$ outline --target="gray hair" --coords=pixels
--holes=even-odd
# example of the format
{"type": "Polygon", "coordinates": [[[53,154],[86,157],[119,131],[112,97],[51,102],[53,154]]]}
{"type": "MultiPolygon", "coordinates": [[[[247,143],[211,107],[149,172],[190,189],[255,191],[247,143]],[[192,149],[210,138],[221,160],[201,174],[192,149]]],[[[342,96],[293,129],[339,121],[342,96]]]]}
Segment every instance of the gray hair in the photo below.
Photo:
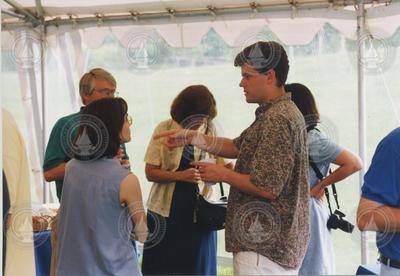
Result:
{"type": "Polygon", "coordinates": [[[94,80],[98,78],[103,79],[109,82],[115,87],[116,87],[116,81],[112,74],[105,70],[101,68],[95,68],[84,74],[80,80],[79,85],[79,92],[82,99],[83,99],[83,96],[87,96],[92,94],[93,93],[94,85],[94,80]]]}

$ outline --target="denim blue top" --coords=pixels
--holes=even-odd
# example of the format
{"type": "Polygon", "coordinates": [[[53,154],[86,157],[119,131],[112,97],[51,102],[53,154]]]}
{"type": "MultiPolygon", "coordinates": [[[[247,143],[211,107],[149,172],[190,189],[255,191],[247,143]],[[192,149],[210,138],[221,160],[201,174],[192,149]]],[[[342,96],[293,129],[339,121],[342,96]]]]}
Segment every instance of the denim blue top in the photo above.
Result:
{"type": "Polygon", "coordinates": [[[84,275],[141,275],[138,263],[130,237],[132,229],[132,222],[125,207],[120,205],[119,195],[121,182],[129,174],[128,170],[122,167],[117,159],[108,159],[104,158],[94,161],[81,161],[73,159],[67,163],[60,212],[58,238],[57,276],[84,275]]]}

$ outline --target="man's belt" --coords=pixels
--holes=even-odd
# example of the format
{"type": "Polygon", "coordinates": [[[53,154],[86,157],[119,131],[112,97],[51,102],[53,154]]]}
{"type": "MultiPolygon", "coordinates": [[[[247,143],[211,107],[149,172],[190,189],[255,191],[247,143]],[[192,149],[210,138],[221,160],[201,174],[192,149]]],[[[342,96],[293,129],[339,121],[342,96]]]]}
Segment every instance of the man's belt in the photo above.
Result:
{"type": "Polygon", "coordinates": [[[383,264],[387,265],[387,266],[395,268],[400,269],[400,261],[398,260],[396,260],[390,259],[382,255],[381,254],[378,260],[379,261],[383,264]]]}

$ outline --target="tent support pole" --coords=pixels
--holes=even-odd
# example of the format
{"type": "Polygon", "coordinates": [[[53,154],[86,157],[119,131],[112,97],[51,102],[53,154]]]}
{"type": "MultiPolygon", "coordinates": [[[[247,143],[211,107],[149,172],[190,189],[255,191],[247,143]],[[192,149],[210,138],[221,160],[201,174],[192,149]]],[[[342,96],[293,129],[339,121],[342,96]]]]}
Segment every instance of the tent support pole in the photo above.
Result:
{"type": "Polygon", "coordinates": [[[40,0],[35,0],[36,6],[37,15],[41,22],[44,23],[44,12],[42,4],[40,0]]]}
{"type": "MultiPolygon", "coordinates": [[[[358,122],[359,132],[359,155],[364,165],[359,174],[359,180],[360,190],[363,183],[363,179],[366,169],[365,170],[366,158],[366,93],[366,89],[363,62],[365,59],[365,42],[366,29],[365,18],[366,12],[364,4],[364,0],[358,0],[357,5],[357,55],[358,77],[358,116],[359,124],[358,122]]],[[[361,232],[361,260],[362,264],[368,264],[368,253],[367,232],[361,232]]]]}
{"type": "Polygon", "coordinates": [[[25,16],[24,16],[20,14],[14,13],[10,11],[4,10],[2,8],[1,12],[2,14],[9,15],[9,16],[21,19],[25,19],[25,16]]]}
{"type": "MultiPolygon", "coordinates": [[[[39,156],[41,156],[44,163],[44,158],[46,146],[46,130],[47,132],[46,123],[47,118],[46,101],[46,94],[45,71],[45,66],[46,62],[45,58],[46,54],[45,51],[46,27],[43,23],[40,27],[40,68],[41,74],[40,74],[42,102],[42,138],[43,136],[42,143],[42,151],[39,156]]],[[[50,191],[49,186],[43,177],[43,203],[50,203],[50,191]]]]}
{"type": "Polygon", "coordinates": [[[32,23],[34,27],[41,24],[41,22],[30,12],[24,9],[20,4],[13,0],[3,0],[7,3],[14,8],[17,12],[22,14],[32,23]]]}

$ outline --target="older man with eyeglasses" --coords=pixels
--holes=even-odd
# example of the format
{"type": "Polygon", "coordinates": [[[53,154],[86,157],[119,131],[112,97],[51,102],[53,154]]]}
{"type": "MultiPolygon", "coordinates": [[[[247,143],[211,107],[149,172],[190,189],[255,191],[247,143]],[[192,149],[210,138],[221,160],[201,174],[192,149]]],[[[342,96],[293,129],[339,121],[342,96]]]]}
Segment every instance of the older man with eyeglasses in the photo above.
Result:
{"type": "MultiPolygon", "coordinates": [[[[64,174],[66,163],[73,157],[74,153],[71,149],[73,144],[83,107],[81,107],[80,111],[76,113],[60,118],[54,126],[50,135],[45,154],[44,162],[43,166],[44,176],[47,182],[56,181],[57,196],[61,203],[64,174]]],[[[116,87],[116,80],[109,72],[101,68],[94,68],[82,76],[79,83],[79,92],[84,106],[89,104],[94,101],[104,98],[117,96],[116,87]]],[[[51,224],[52,231],[51,236],[52,252],[51,269],[50,274],[55,276],[55,268],[57,256],[56,250],[58,226],[58,214],[51,224]]],[[[118,157],[122,165],[129,168],[129,160],[123,143],[118,157]]]]}
{"type": "MultiPolygon", "coordinates": [[[[65,164],[72,158],[71,153],[65,146],[71,144],[72,141],[65,141],[65,139],[69,139],[74,137],[66,137],[68,133],[69,127],[73,128],[75,123],[79,120],[79,116],[83,108],[83,106],[79,112],[63,117],[57,121],[53,128],[47,145],[43,167],[45,180],[49,182],[56,181],[57,196],[60,201],[62,192],[63,180],[65,172],[65,164]]],[[[83,105],[87,105],[96,100],[108,97],[113,97],[117,95],[116,88],[116,80],[110,73],[103,69],[99,68],[95,68],[84,74],[81,79],[79,85],[79,91],[83,105]]],[[[124,146],[123,147],[121,161],[126,166],[128,166],[128,156],[123,152],[126,152],[124,146]]]]}

